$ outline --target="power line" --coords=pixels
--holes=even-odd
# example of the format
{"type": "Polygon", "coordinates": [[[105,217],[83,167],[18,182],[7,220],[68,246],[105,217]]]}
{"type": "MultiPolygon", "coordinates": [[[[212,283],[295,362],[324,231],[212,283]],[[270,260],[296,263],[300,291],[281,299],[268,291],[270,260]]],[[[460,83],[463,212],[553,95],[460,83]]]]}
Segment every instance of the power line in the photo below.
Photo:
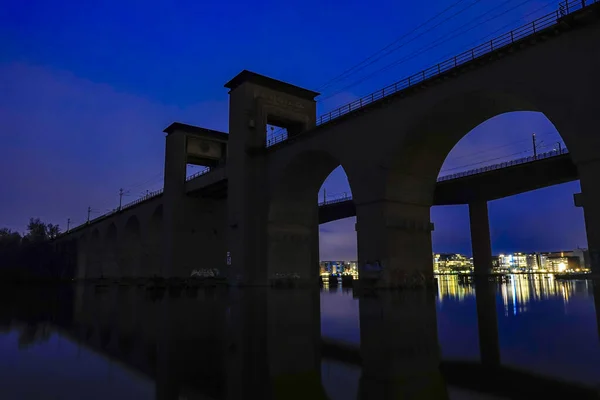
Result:
{"type": "MultiPolygon", "coordinates": [[[[486,39],[497,34],[497,33],[505,31],[510,27],[520,22],[524,19],[550,6],[554,6],[557,1],[553,0],[538,8],[516,19],[488,34],[474,41],[470,42],[466,47],[472,47],[482,42],[486,39]]],[[[450,52],[443,56],[438,58],[434,65],[447,59],[455,54],[455,52],[450,52]]]]}
{"type": "Polygon", "coordinates": [[[144,185],[163,179],[163,172],[159,172],[151,177],[139,183],[128,186],[126,186],[128,189],[132,189],[137,188],[140,186],[144,185]]]}
{"type": "Polygon", "coordinates": [[[361,78],[331,94],[325,97],[320,99],[321,101],[332,97],[381,73],[393,67],[400,65],[409,60],[414,59],[414,57],[422,54],[472,30],[484,24],[502,16],[509,12],[526,4],[533,0],[525,0],[517,5],[495,16],[491,17],[468,29],[461,32],[456,32],[463,28],[464,28],[476,20],[488,14],[488,12],[478,17],[474,20],[449,33],[457,33],[449,37],[446,36],[439,38],[426,48],[423,48],[383,67],[361,78]]]}
{"type": "MultiPolygon", "coordinates": [[[[339,75],[333,78],[316,89],[318,90],[322,90],[337,81],[344,78],[344,76],[348,74],[366,62],[370,61],[380,53],[385,51],[399,42],[411,34],[415,32],[451,9],[455,7],[461,3],[466,0],[459,0],[419,25],[415,28],[404,34],[392,42],[363,60],[357,64],[346,70],[339,75]]],[[[373,61],[374,62],[387,55],[391,53],[388,50],[385,54],[373,61]]],[[[397,48],[390,51],[392,52],[397,50],[397,48]]],[[[471,4],[474,5],[475,3],[471,4]]]]}
{"type": "MultiPolygon", "coordinates": [[[[477,0],[473,3],[453,14],[449,17],[443,20],[439,23],[419,34],[403,44],[381,56],[373,60],[365,65],[359,69],[359,71],[376,62],[385,56],[401,48],[417,39],[430,32],[434,29],[455,17],[473,6],[481,0],[477,0]]],[[[320,100],[323,100],[331,97],[334,95],[330,95],[320,100]]],[[[507,1],[513,1],[509,0],[507,1]]]]}

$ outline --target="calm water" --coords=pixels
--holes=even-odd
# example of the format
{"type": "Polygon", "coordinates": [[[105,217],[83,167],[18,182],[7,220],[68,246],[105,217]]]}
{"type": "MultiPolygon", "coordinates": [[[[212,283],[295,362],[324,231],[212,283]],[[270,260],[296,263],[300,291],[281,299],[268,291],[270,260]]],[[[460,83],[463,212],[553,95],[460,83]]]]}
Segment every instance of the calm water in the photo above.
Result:
{"type": "Polygon", "coordinates": [[[374,296],[355,296],[351,290],[325,288],[320,291],[216,289],[178,292],[151,293],[142,288],[113,288],[101,290],[90,287],[2,291],[0,307],[0,399],[236,399],[240,398],[321,399],[443,398],[447,399],[526,398],[548,395],[595,399],[600,390],[599,302],[594,302],[594,283],[583,281],[560,282],[544,276],[517,277],[507,284],[460,285],[454,277],[439,277],[437,294],[416,291],[400,293],[384,292],[374,296]]]}

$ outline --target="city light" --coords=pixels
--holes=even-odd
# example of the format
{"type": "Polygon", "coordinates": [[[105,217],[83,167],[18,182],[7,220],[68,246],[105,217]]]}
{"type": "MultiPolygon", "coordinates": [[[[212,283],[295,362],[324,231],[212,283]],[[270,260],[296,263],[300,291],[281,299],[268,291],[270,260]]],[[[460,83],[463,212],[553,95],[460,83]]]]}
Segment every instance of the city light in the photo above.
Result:
{"type": "MultiPolygon", "coordinates": [[[[578,249],[570,251],[544,252],[528,253],[516,252],[512,254],[501,254],[492,257],[492,272],[502,274],[554,274],[589,273],[589,255],[586,249],[578,249]]],[[[473,273],[475,269],[473,258],[468,256],[456,253],[432,253],[433,273],[439,275],[460,275],[473,273]]],[[[341,277],[345,275],[350,275],[355,279],[359,279],[358,261],[320,261],[320,275],[327,280],[330,276],[341,277]]]]}

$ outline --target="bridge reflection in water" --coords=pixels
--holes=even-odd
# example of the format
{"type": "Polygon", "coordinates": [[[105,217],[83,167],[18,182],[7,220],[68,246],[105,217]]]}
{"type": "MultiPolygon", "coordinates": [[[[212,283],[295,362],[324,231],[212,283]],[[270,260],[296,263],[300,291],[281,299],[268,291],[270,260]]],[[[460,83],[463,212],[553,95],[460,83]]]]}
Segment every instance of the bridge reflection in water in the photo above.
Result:
{"type": "MultiPolygon", "coordinates": [[[[500,352],[497,315],[514,317],[520,313],[536,312],[536,307],[526,308],[554,291],[566,302],[574,292],[600,299],[600,294],[592,283],[557,282],[542,277],[538,280],[520,278],[502,285],[486,282],[464,287],[446,277],[439,280],[438,294],[431,291],[384,291],[356,298],[351,291],[323,292],[316,290],[215,289],[150,291],[134,287],[111,287],[100,289],[84,285],[60,289],[2,291],[0,322],[6,334],[0,334],[0,347],[8,350],[17,330],[20,348],[34,343],[27,352],[39,352],[55,366],[66,365],[63,359],[81,353],[96,353],[96,361],[82,364],[80,369],[106,359],[107,370],[94,369],[84,381],[74,375],[61,376],[67,384],[52,384],[48,398],[107,398],[107,388],[113,387],[110,398],[140,398],[163,399],[333,399],[342,398],[365,399],[409,398],[436,399],[463,398],[462,388],[479,396],[484,393],[507,398],[529,398],[532,393],[573,398],[598,398],[597,382],[577,383],[535,374],[518,368],[506,366],[500,352]],[[445,307],[468,301],[475,301],[479,350],[470,361],[453,361],[444,357],[438,336],[446,336],[445,307]],[[337,314],[347,321],[348,312],[360,321],[356,327],[344,327],[342,334],[331,332],[328,319],[337,314]],[[349,329],[359,336],[353,345],[345,335],[349,329]],[[131,392],[128,380],[133,380],[144,388],[131,392]],[[93,389],[92,381],[105,382],[103,389],[93,389]],[[357,305],[357,309],[340,307],[340,301],[357,305]],[[497,298],[508,305],[497,308],[497,298]],[[63,351],[47,349],[61,344],[63,351]],[[518,314],[513,313],[513,304],[517,304],[518,314]]],[[[28,386],[44,387],[41,376],[33,374],[26,383],[27,368],[13,370],[7,367],[10,357],[0,362],[5,380],[0,397],[25,399],[28,386]]],[[[48,375],[60,381],[49,366],[48,375]]],[[[16,354],[27,364],[24,352],[16,354]]]]}

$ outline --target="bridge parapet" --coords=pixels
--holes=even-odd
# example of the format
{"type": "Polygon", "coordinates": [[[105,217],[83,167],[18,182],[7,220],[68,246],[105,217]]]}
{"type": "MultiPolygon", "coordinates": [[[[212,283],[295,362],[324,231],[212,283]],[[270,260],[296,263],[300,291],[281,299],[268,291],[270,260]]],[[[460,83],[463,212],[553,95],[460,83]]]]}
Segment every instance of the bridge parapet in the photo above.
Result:
{"type": "Polygon", "coordinates": [[[500,163],[494,164],[479,168],[444,176],[438,178],[436,182],[441,182],[445,181],[482,173],[490,171],[508,167],[536,161],[570,153],[567,148],[562,148],[562,149],[550,151],[532,156],[525,157],[500,163]]]}

